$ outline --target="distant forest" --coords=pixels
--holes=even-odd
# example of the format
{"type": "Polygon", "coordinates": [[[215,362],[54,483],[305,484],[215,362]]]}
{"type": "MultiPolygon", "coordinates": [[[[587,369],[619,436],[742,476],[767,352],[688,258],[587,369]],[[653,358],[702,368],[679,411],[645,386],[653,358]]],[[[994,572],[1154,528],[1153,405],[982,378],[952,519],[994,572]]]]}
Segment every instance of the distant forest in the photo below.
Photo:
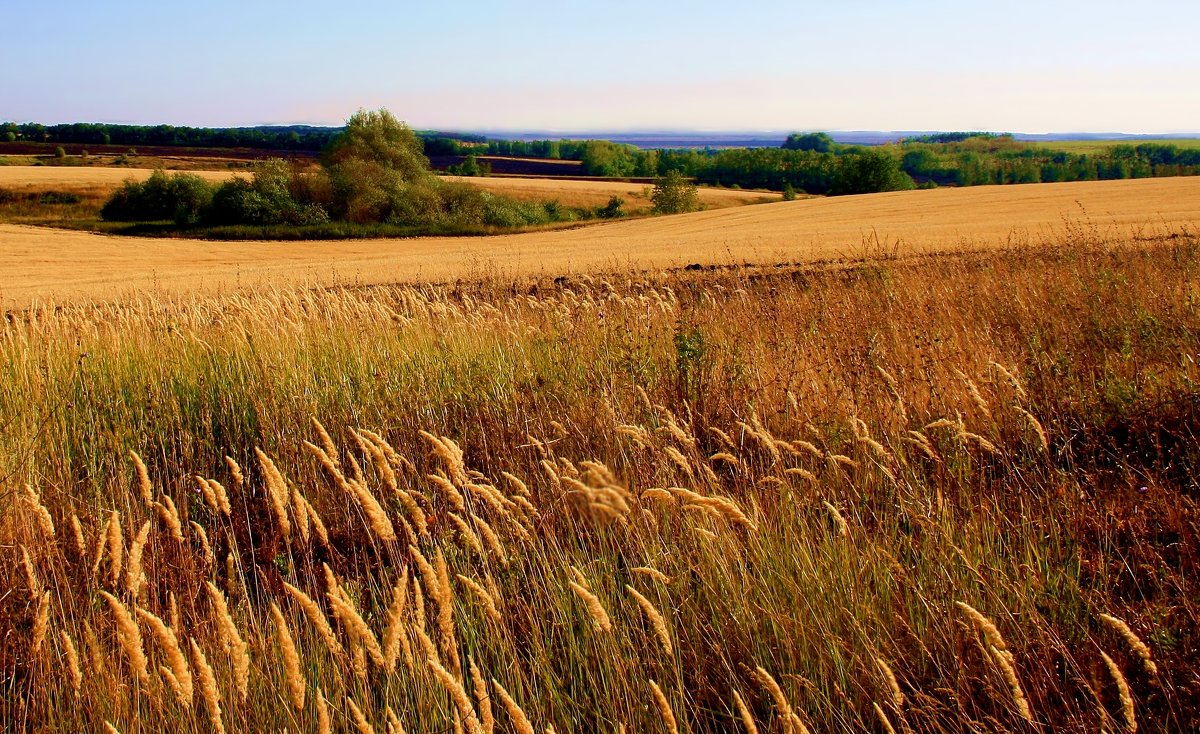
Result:
{"type": "MultiPolygon", "coordinates": [[[[1200,174],[1200,149],[1157,143],[1116,144],[1101,152],[1077,153],[1015,140],[1012,136],[970,132],[924,135],[881,146],[841,145],[824,133],[793,134],[779,147],[711,149],[644,149],[603,140],[496,140],[477,135],[418,130],[426,156],[456,156],[463,160],[454,172],[486,175],[488,168],[477,161],[481,155],[579,161],[582,175],[623,178],[663,176],[674,171],[704,184],[825,195],[859,193],[921,187],[1050,182],[1191,175],[1200,174]]],[[[306,126],[227,128],[122,125],[87,123],[53,125],[0,123],[0,143],[21,141],[45,143],[210,148],[240,148],[313,153],[324,150],[344,128],[306,126]]]]}

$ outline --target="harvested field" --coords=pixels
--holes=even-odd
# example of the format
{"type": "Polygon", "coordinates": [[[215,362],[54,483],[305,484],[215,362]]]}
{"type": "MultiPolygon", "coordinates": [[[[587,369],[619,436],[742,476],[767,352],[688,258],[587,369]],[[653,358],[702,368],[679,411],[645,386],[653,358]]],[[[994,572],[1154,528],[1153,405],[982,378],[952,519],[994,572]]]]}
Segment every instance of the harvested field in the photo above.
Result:
{"type": "MultiPolygon", "coordinates": [[[[591,207],[602,206],[614,195],[625,199],[625,209],[632,213],[642,213],[651,209],[650,194],[653,187],[648,184],[611,181],[565,180],[528,178],[458,177],[446,177],[450,180],[459,181],[519,200],[542,201],[553,199],[567,207],[591,207]]],[[[776,192],[699,187],[699,200],[706,209],[713,209],[780,200],[780,195],[776,192]]]]}
{"type": "MultiPolygon", "coordinates": [[[[62,189],[87,188],[104,186],[114,189],[127,179],[145,180],[153,170],[118,167],[48,166],[10,166],[0,168],[0,187],[12,189],[37,189],[51,187],[62,189]]],[[[188,171],[211,181],[223,181],[234,175],[234,172],[214,171],[188,171]]]]}
{"type": "Polygon", "coordinates": [[[1200,178],[1176,178],[916,191],[788,202],[542,232],[482,238],[429,238],[319,242],[228,243],[185,239],[151,240],[0,224],[0,305],[19,306],[38,299],[73,300],[107,299],[135,289],[174,293],[282,286],[289,283],[360,284],[449,280],[487,275],[542,276],[610,269],[662,269],[690,265],[797,262],[855,258],[875,247],[911,254],[1034,244],[1082,229],[1092,238],[1141,236],[1200,224],[1200,178]]]}

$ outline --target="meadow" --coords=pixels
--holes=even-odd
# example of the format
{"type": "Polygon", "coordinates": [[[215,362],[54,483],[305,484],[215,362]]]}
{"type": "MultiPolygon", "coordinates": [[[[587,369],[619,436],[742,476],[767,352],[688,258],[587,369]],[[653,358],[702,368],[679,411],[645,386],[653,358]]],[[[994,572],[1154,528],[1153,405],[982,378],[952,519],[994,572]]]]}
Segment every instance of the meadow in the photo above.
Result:
{"type": "MultiPolygon", "coordinates": [[[[342,243],[243,246],[151,241],[3,225],[6,314],[0,329],[0,718],[6,731],[193,732],[726,732],[1189,731],[1200,727],[1198,568],[1200,253],[1195,198],[1186,179],[910,192],[782,203],[470,241],[435,266],[334,281],[326,269],[357,257],[342,243]],[[263,263],[263,282],[239,271],[251,247],[263,263]],[[91,271],[71,282],[70,252],[91,271]]],[[[448,240],[392,242],[371,266],[440,253],[448,240]]]]}

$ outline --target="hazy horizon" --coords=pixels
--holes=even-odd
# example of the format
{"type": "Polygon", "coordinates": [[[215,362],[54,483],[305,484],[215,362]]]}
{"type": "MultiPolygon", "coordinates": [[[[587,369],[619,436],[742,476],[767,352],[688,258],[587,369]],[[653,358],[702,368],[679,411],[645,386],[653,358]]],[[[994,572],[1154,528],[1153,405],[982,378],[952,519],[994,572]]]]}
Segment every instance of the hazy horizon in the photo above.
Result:
{"type": "Polygon", "coordinates": [[[0,61],[9,72],[0,86],[0,119],[43,123],[100,122],[227,127],[272,124],[340,125],[355,109],[385,107],[414,127],[426,129],[570,132],[724,132],[981,130],[1029,134],[1064,133],[1184,134],[1200,129],[1200,96],[1190,92],[1200,68],[1200,51],[1159,29],[1193,27],[1200,19],[1200,5],[1158,0],[1141,3],[1132,22],[1125,2],[1007,3],[1002,9],[928,0],[898,6],[878,0],[853,0],[836,7],[770,0],[742,13],[710,0],[644,4],[615,0],[602,8],[530,0],[505,7],[465,2],[449,12],[429,6],[406,8],[384,2],[358,2],[335,9],[316,2],[208,3],[201,17],[179,6],[134,0],[117,11],[69,0],[52,18],[24,4],[5,11],[11,32],[0,50],[0,61]]]}

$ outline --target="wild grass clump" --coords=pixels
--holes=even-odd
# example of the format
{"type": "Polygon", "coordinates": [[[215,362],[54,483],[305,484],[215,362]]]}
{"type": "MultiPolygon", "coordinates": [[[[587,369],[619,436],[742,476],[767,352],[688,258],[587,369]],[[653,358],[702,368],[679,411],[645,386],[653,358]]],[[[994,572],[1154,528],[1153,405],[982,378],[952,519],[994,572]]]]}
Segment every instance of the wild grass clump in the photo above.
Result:
{"type": "Polygon", "coordinates": [[[1200,317],[1198,241],[1186,231],[1169,238],[867,263],[857,267],[599,275],[439,286],[306,290],[32,308],[7,314],[0,326],[0,617],[0,719],[10,731],[645,731],[1188,731],[1200,727],[1195,531],[1200,373],[1194,361],[1200,317]]]}

